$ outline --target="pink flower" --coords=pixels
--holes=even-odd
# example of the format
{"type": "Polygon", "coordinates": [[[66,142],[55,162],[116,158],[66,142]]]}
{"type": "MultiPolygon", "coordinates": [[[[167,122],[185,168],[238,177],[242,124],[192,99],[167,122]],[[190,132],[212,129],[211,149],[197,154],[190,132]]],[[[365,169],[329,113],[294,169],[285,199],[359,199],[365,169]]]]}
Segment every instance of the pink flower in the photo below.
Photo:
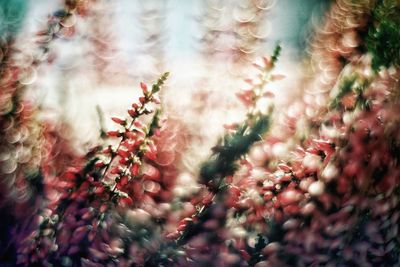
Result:
{"type": "Polygon", "coordinates": [[[148,93],[148,89],[146,84],[142,82],[141,81],[140,86],[144,94],[147,94],[148,93]]]}

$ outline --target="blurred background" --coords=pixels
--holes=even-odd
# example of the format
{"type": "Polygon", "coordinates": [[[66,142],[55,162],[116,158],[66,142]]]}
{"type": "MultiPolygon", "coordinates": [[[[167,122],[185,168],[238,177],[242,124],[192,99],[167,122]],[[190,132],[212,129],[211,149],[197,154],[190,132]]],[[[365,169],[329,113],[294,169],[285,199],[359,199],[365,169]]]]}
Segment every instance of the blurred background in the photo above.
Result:
{"type": "MultiPolygon", "coordinates": [[[[270,54],[278,42],[284,48],[276,70],[287,75],[286,79],[275,83],[271,89],[275,94],[274,105],[283,104],[299,94],[303,68],[302,60],[307,54],[308,43],[313,30],[321,23],[323,15],[329,7],[329,1],[319,0],[298,1],[292,0],[232,0],[151,0],[145,1],[133,0],[97,0],[91,1],[85,16],[71,16],[62,32],[56,32],[58,39],[50,44],[51,62],[34,69],[24,82],[30,89],[27,95],[44,111],[43,115],[68,122],[72,128],[71,137],[79,139],[83,143],[96,142],[100,128],[99,109],[106,119],[114,115],[124,116],[126,110],[136,99],[139,92],[138,85],[141,80],[151,84],[163,71],[172,72],[167,87],[162,93],[165,113],[186,123],[192,131],[213,145],[215,138],[223,131],[222,124],[242,119],[244,113],[235,96],[241,81],[253,74],[251,64],[270,54]]],[[[34,35],[45,28],[49,16],[61,8],[63,1],[47,0],[0,0],[0,31],[2,36],[11,35],[15,37],[16,46],[24,52],[20,60],[28,65],[36,47],[34,35]]],[[[110,121],[105,119],[105,129],[112,127],[110,121]]]]}

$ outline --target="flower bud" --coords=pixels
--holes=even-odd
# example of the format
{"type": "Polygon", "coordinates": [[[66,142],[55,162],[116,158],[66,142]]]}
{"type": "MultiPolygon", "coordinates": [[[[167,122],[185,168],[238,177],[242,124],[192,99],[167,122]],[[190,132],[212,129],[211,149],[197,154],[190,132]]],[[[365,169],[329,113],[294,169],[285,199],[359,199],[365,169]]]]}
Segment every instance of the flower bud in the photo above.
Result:
{"type": "Polygon", "coordinates": [[[148,93],[148,89],[146,84],[142,82],[140,82],[140,86],[144,94],[147,94],[148,93]]]}
{"type": "Polygon", "coordinates": [[[115,117],[110,118],[116,123],[121,125],[125,125],[126,124],[126,120],[125,120],[115,117]]]}

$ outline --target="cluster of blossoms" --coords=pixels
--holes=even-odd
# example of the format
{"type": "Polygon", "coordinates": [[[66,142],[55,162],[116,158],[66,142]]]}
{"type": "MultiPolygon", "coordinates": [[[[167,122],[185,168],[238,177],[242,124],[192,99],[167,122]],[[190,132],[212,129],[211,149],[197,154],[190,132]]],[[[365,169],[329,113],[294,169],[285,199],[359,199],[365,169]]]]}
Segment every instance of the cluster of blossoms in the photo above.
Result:
{"type": "Polygon", "coordinates": [[[69,165],[77,156],[66,140],[61,137],[58,126],[41,121],[37,118],[40,112],[32,101],[24,95],[36,78],[40,64],[53,61],[49,51],[50,42],[63,35],[56,35],[55,31],[60,32],[67,28],[66,20],[76,8],[77,2],[73,1],[67,1],[64,11],[55,13],[49,17],[48,29],[38,34],[35,40],[40,48],[36,51],[26,51],[20,48],[12,35],[4,32],[0,46],[1,53],[0,64],[0,104],[1,108],[0,115],[0,145],[1,149],[0,168],[1,187],[0,198],[0,209],[2,214],[8,218],[1,226],[2,241],[0,247],[3,262],[14,261],[15,249],[12,241],[14,230],[24,235],[25,227],[29,227],[30,216],[37,212],[43,190],[43,178],[40,173],[40,168],[55,171],[60,171],[59,167],[64,170],[64,166],[69,165]]]}
{"type": "Polygon", "coordinates": [[[141,208],[150,208],[150,199],[156,198],[164,184],[160,184],[160,172],[149,163],[157,159],[157,149],[151,137],[159,135],[159,115],[157,111],[148,126],[139,121],[139,117],[153,113],[149,106],[150,103],[160,103],[156,96],[168,74],[164,74],[150,90],[142,83],[143,96],[139,98],[139,103],[134,103],[128,111],[130,118],[126,119],[112,118],[124,130],[107,132],[109,137],[120,139],[116,147],[109,146],[100,152],[92,151],[93,156],[85,166],[70,167],[59,177],[53,177],[47,184],[44,192],[46,201],[36,221],[38,229],[32,232],[22,243],[18,257],[18,262],[22,264],[30,264],[38,262],[61,263],[68,260],[74,265],[79,263],[82,256],[87,255],[88,262],[91,258],[106,260],[120,253],[120,249],[116,249],[115,253],[111,253],[111,248],[103,248],[108,242],[108,230],[115,221],[114,214],[127,207],[135,208],[130,213],[148,213],[141,208]],[[82,243],[92,244],[83,251],[82,243]],[[101,257],[101,253],[109,256],[105,258],[101,257]]]}
{"type": "MultiPolygon", "coordinates": [[[[70,142],[59,133],[65,126],[48,124],[40,127],[29,105],[21,100],[25,79],[24,70],[10,63],[1,65],[2,107],[0,116],[2,153],[0,159],[1,182],[7,186],[1,191],[2,212],[10,214],[12,222],[2,222],[7,229],[0,234],[8,241],[0,259],[9,265],[30,266],[206,266],[392,266],[399,265],[400,177],[399,85],[400,71],[396,65],[376,71],[370,55],[358,56],[348,60],[329,95],[323,94],[315,98],[307,94],[280,114],[274,114],[273,108],[260,102],[274,97],[266,85],[285,76],[273,72],[281,49],[279,45],[270,58],[264,57],[262,65],[254,64],[259,74],[253,79],[246,80],[250,87],[236,95],[248,110],[245,122],[225,126],[226,133],[212,150],[210,157],[202,164],[198,173],[181,173],[182,152],[186,149],[185,129],[178,121],[161,119],[158,95],[169,74],[164,74],[151,86],[140,84],[142,94],[127,112],[127,118],[112,118],[119,129],[106,133],[113,145],[97,146],[83,156],[72,150],[70,142]],[[21,200],[18,194],[30,193],[21,200]]],[[[85,15],[85,1],[66,1],[66,11],[56,13],[49,21],[49,29],[39,36],[54,37],[67,23],[73,10],[85,15]]],[[[344,0],[333,8],[333,13],[343,10],[344,0]]],[[[47,52],[46,42],[39,42],[43,51],[47,52]]]]}
{"type": "MultiPolygon", "coordinates": [[[[349,103],[348,99],[354,94],[352,90],[342,97],[338,108],[333,109],[315,119],[319,122],[319,128],[291,152],[289,159],[278,162],[271,160],[271,152],[263,149],[273,146],[273,138],[260,143],[255,157],[250,153],[249,160],[243,167],[243,171],[233,178],[237,186],[231,193],[237,200],[229,222],[238,236],[236,241],[255,248],[254,238],[258,236],[264,240],[259,256],[260,266],[289,265],[326,265],[330,266],[345,265],[394,265],[398,263],[397,250],[399,246],[398,235],[399,216],[398,209],[399,203],[398,198],[399,182],[398,149],[399,139],[396,112],[398,105],[390,96],[398,78],[399,72],[390,74],[383,72],[361,92],[364,100],[357,96],[359,102],[368,99],[368,107],[361,109],[356,107],[357,99],[349,103]]],[[[358,82],[366,78],[358,77],[358,82]]],[[[353,89],[357,91],[357,84],[353,89]]]]}

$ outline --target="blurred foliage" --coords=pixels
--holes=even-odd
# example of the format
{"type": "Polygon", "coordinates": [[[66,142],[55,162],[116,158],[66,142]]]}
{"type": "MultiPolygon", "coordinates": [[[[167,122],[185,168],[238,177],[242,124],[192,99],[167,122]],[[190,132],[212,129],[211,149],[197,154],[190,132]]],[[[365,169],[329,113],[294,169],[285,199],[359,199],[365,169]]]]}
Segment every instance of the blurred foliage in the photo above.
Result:
{"type": "Polygon", "coordinates": [[[217,179],[218,181],[228,175],[231,175],[236,169],[235,163],[239,158],[247,153],[253,143],[257,141],[261,140],[263,134],[268,130],[270,122],[269,116],[262,116],[255,118],[253,126],[249,126],[247,122],[240,126],[238,128],[234,133],[225,135],[221,142],[214,149],[214,154],[208,161],[204,163],[201,169],[200,174],[204,183],[217,179]]]}
{"type": "MultiPolygon", "coordinates": [[[[218,190],[224,177],[231,175],[236,171],[236,161],[246,154],[254,143],[261,140],[263,135],[268,131],[271,119],[269,114],[265,115],[258,113],[253,113],[253,109],[250,107],[247,121],[236,127],[235,131],[227,134],[222,138],[217,146],[213,148],[213,154],[207,162],[203,163],[200,172],[200,176],[203,183],[206,184],[210,182],[213,183],[213,189],[218,190]]],[[[267,64],[266,68],[267,73],[274,68],[282,49],[280,44],[278,43],[275,47],[271,57],[267,64]]],[[[253,106],[259,101],[260,96],[256,96],[252,98],[253,106]]],[[[262,90],[265,84],[261,85],[262,90]]]]}
{"type": "Polygon", "coordinates": [[[373,55],[372,66],[375,71],[378,71],[380,67],[389,67],[392,65],[399,66],[400,64],[400,2],[396,0],[380,0],[373,11],[373,25],[370,29],[366,41],[367,49],[373,55]]]}

